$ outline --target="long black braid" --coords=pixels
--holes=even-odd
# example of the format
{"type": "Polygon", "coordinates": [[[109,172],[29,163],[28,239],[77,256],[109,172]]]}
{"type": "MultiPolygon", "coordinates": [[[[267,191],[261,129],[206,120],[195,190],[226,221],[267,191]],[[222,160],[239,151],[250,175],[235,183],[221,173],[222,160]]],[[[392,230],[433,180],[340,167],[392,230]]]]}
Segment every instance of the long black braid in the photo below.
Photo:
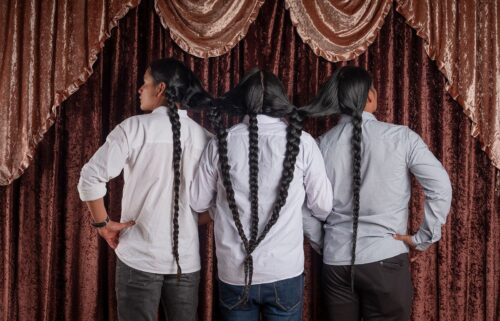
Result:
{"type": "Polygon", "coordinates": [[[181,125],[178,112],[174,102],[175,100],[175,96],[167,90],[167,100],[169,100],[168,113],[172,127],[173,139],[173,157],[174,179],[174,188],[173,221],[173,237],[172,250],[177,266],[177,277],[180,278],[182,271],[179,261],[178,241],[179,235],[179,226],[178,222],[179,216],[179,198],[181,175],[181,158],[182,154],[181,139],[181,125]]]}
{"type": "Polygon", "coordinates": [[[361,172],[361,153],[362,131],[362,112],[356,112],[358,111],[352,113],[352,123],[353,127],[351,145],[352,143],[352,169],[353,177],[352,184],[353,198],[352,202],[353,220],[353,234],[352,239],[351,262],[351,286],[354,290],[354,270],[356,255],[356,249],[358,226],[360,207],[361,172]]]}
{"type": "Polygon", "coordinates": [[[182,272],[179,255],[179,216],[180,186],[182,174],[181,162],[182,156],[181,133],[181,124],[178,112],[178,106],[184,108],[201,108],[212,104],[212,97],[204,90],[196,76],[187,67],[177,60],[171,59],[162,59],[151,62],[149,70],[156,84],[165,83],[166,87],[164,94],[172,130],[173,140],[173,159],[172,164],[174,171],[173,209],[172,222],[173,226],[172,237],[172,253],[175,259],[177,267],[177,280],[179,280],[182,272]]]}
{"type": "Polygon", "coordinates": [[[300,138],[302,130],[302,119],[294,107],[290,105],[279,81],[274,75],[255,70],[246,75],[233,91],[225,95],[225,99],[220,102],[220,108],[231,112],[244,111],[249,115],[249,153],[251,218],[250,241],[245,234],[236,203],[230,175],[230,167],[227,155],[227,132],[222,123],[219,108],[210,111],[210,120],[217,133],[220,165],[223,183],[225,188],[227,201],[236,227],[246,253],[246,257],[244,261],[245,285],[242,301],[247,301],[253,274],[253,260],[252,253],[263,240],[277,221],[281,210],[285,203],[288,195],[288,189],[294,175],[296,159],[300,149],[300,138]],[[258,145],[258,135],[257,116],[258,112],[278,117],[289,114],[289,124],[287,128],[287,142],[282,175],[278,189],[278,195],[273,206],[271,215],[260,236],[258,236],[258,163],[259,152],[258,145]]]}
{"type": "Polygon", "coordinates": [[[258,226],[259,222],[258,209],[258,185],[259,163],[258,131],[257,120],[257,115],[253,113],[249,115],[249,179],[250,193],[251,215],[251,228],[250,243],[254,243],[256,241],[258,234],[258,226]]]}
{"type": "Polygon", "coordinates": [[[324,116],[340,113],[350,115],[353,128],[351,141],[352,149],[352,193],[353,197],[352,202],[353,228],[351,256],[351,286],[354,291],[354,274],[356,255],[356,248],[359,216],[360,210],[361,168],[362,126],[362,113],[366,104],[368,93],[372,85],[372,78],[364,68],[350,66],[346,66],[336,70],[332,76],[322,87],[320,91],[311,104],[300,109],[303,112],[313,117],[324,116]]]}
{"type": "Polygon", "coordinates": [[[283,168],[277,198],[273,206],[271,217],[257,240],[251,249],[253,251],[264,239],[271,228],[277,221],[282,207],[285,205],[288,194],[288,189],[294,177],[295,166],[297,157],[300,150],[300,140],[303,124],[303,119],[295,109],[289,114],[289,124],[287,128],[287,139],[285,157],[283,163],[283,168]]]}
{"type": "Polygon", "coordinates": [[[230,167],[227,155],[227,131],[222,124],[221,116],[219,111],[217,108],[213,108],[209,113],[209,117],[213,127],[215,129],[217,136],[219,156],[219,160],[223,183],[226,191],[226,196],[236,227],[244,246],[245,250],[249,250],[249,242],[245,234],[241,221],[240,221],[238,209],[234,197],[234,192],[230,178],[230,167]]]}

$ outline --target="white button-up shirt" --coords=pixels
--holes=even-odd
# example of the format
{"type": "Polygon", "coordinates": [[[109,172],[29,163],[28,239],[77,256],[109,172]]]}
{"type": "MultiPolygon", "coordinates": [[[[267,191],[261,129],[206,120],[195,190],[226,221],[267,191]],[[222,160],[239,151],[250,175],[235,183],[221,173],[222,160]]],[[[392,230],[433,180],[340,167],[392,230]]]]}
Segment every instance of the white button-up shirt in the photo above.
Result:
{"type": "MultiPolygon", "coordinates": [[[[123,168],[124,176],[121,222],[135,220],[135,225],[122,231],[116,253],[120,260],[133,268],[151,273],[174,274],[177,270],[172,251],[173,175],[173,141],[171,125],[167,112],[167,108],[162,106],[155,109],[152,113],[130,117],[117,126],[108,136],[105,143],[82,169],[78,188],[82,201],[96,200],[106,195],[106,182],[120,174],[123,168]]],[[[180,263],[183,273],[197,272],[200,268],[197,214],[192,212],[189,205],[190,200],[189,189],[194,173],[203,151],[211,136],[208,132],[187,116],[186,110],[179,110],[181,129],[181,144],[182,148],[179,211],[179,247],[180,263]]]]}
{"type": "MultiPolygon", "coordinates": [[[[302,273],[304,264],[303,243],[302,204],[305,204],[320,219],[326,219],[332,208],[332,190],[318,146],[310,135],[304,132],[301,136],[300,149],[296,162],[294,176],[288,190],[288,196],[276,223],[253,253],[253,284],[268,283],[297,276],[302,273]]],[[[244,285],[244,273],[243,264],[246,253],[229,209],[218,163],[217,140],[213,139],[208,145],[201,159],[199,169],[191,186],[191,206],[195,211],[202,212],[212,208],[211,214],[214,221],[215,238],[219,280],[234,285],[244,285]]],[[[286,123],[279,119],[258,114],[259,173],[258,177],[259,215],[259,236],[269,220],[274,203],[277,197],[277,191],[281,178],[286,147],[286,123]]],[[[228,155],[232,185],[235,192],[235,198],[244,230],[249,239],[251,213],[249,183],[249,153],[248,120],[228,130],[228,155]]]]}

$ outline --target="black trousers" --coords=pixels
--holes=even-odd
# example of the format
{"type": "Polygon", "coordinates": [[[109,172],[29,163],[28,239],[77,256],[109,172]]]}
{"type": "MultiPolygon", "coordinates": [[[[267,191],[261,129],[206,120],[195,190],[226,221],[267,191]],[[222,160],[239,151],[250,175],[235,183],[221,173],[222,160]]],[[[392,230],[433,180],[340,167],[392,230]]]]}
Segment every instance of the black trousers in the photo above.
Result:
{"type": "Polygon", "coordinates": [[[380,261],[366,264],[355,265],[354,272],[354,292],[351,286],[351,266],[334,266],[324,264],[322,274],[323,296],[328,317],[330,321],[374,321],[406,321],[410,319],[413,290],[409,268],[408,254],[404,253],[397,256],[380,261]]]}

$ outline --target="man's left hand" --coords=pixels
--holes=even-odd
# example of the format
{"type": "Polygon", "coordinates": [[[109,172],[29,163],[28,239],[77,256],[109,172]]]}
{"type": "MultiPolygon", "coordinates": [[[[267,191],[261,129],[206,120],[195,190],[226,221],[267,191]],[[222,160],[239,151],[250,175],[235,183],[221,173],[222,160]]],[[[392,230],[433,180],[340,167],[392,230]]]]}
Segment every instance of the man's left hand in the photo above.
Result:
{"type": "Polygon", "coordinates": [[[419,256],[420,252],[415,250],[416,244],[414,244],[411,237],[413,236],[411,235],[405,235],[395,234],[393,237],[397,240],[403,241],[403,242],[409,246],[411,251],[409,252],[412,252],[410,256],[410,262],[412,263],[416,261],[419,256]]]}

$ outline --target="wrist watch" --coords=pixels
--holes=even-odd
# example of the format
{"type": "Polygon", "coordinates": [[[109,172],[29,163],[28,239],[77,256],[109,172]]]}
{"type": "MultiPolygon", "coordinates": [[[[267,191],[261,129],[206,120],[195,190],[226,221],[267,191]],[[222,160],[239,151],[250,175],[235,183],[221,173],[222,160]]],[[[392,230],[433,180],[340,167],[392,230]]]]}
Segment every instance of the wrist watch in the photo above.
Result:
{"type": "Polygon", "coordinates": [[[106,216],[105,220],[101,222],[92,222],[91,225],[96,228],[101,228],[107,225],[107,224],[110,220],[109,216],[106,216]]]}

